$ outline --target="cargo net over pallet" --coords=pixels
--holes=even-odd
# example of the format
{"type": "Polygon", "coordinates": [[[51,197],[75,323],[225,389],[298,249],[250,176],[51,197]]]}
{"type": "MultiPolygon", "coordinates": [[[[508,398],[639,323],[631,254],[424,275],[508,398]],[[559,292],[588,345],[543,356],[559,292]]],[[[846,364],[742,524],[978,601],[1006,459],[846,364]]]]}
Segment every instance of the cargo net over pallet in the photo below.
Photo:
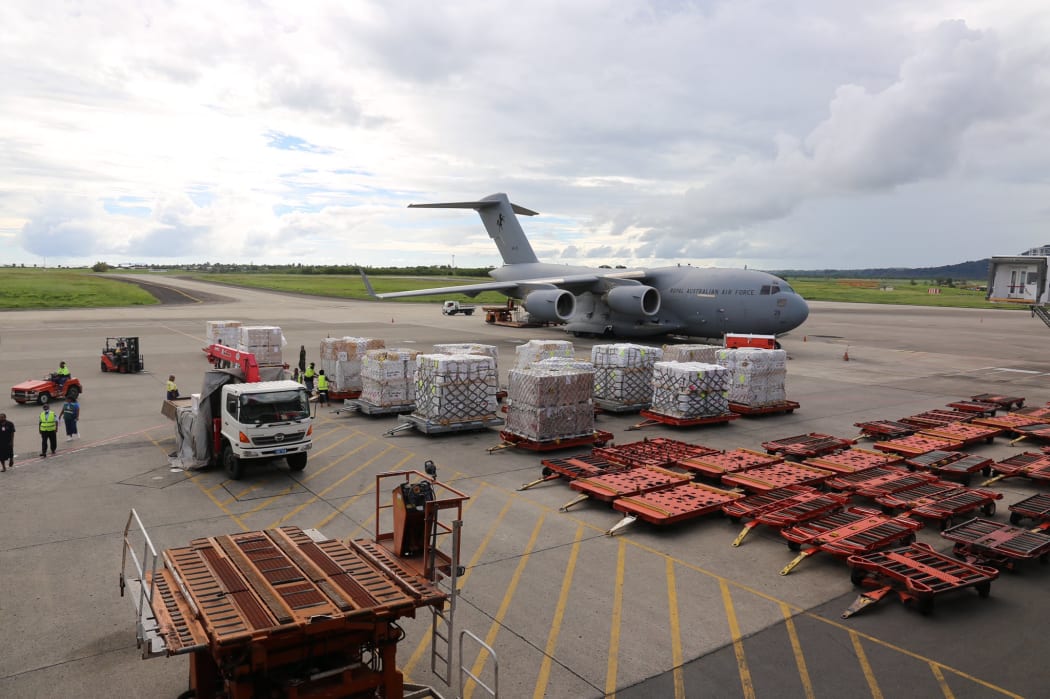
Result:
{"type": "Polygon", "coordinates": [[[415,376],[416,404],[415,416],[428,422],[443,424],[484,420],[493,417],[497,410],[496,396],[498,385],[495,362],[491,357],[472,355],[423,354],[418,356],[415,376]]]}
{"type": "Polygon", "coordinates": [[[238,350],[252,353],[260,366],[279,366],[283,364],[283,347],[287,344],[280,327],[274,326],[243,326],[239,330],[238,350]]]}
{"type": "Polygon", "coordinates": [[[606,401],[613,405],[648,407],[652,399],[653,365],[662,358],[663,353],[660,349],[627,343],[596,345],[592,348],[591,361],[594,366],[594,397],[600,401],[606,401]]]}
{"type": "Polygon", "coordinates": [[[383,407],[406,406],[415,404],[415,382],[416,360],[420,353],[415,350],[400,348],[391,349],[373,349],[366,352],[361,362],[361,399],[373,405],[383,407]]]}
{"type": "Polygon", "coordinates": [[[498,367],[498,347],[491,345],[475,343],[451,343],[447,344],[434,344],[434,353],[443,354],[463,354],[487,356],[492,358],[498,367]]]}
{"type": "Polygon", "coordinates": [[[575,351],[572,343],[568,341],[531,340],[516,347],[515,369],[523,369],[535,363],[545,359],[556,357],[571,359],[575,359],[575,351]]]}
{"type": "Polygon", "coordinates": [[[726,368],[729,376],[728,393],[728,402],[751,408],[762,408],[786,404],[786,351],[748,348],[722,349],[717,354],[717,363],[726,368]]]}
{"type": "Polygon", "coordinates": [[[332,394],[355,393],[362,391],[362,362],[368,351],[385,348],[385,341],[381,339],[346,336],[339,338],[324,338],[320,344],[320,353],[321,367],[329,381],[329,389],[332,394]]]}
{"type": "Polygon", "coordinates": [[[656,362],[653,366],[653,391],[650,412],[678,419],[692,419],[724,415],[729,412],[727,392],[728,371],[722,366],[693,362],[656,362]]]}
{"type": "Polygon", "coordinates": [[[552,358],[524,368],[510,370],[508,390],[509,402],[506,420],[506,431],[530,441],[543,442],[589,436],[594,433],[594,410],[592,398],[594,386],[594,371],[590,364],[563,358],[552,358]]]}

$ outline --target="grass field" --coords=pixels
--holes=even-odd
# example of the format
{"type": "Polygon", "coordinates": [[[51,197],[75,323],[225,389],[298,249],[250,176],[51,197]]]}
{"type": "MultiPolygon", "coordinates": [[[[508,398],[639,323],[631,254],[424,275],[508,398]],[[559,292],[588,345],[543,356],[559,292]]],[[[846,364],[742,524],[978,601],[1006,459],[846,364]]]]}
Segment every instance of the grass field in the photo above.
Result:
{"type": "Polygon", "coordinates": [[[108,279],[84,269],[0,268],[0,309],[10,310],[17,309],[117,307],[157,304],[157,300],[153,296],[134,285],[108,279]]]}

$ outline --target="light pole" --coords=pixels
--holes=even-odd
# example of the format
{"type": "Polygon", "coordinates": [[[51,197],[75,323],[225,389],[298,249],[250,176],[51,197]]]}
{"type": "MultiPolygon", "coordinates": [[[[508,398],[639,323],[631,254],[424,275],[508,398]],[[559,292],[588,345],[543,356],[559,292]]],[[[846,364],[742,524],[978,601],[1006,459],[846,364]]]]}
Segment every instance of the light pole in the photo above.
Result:
{"type": "Polygon", "coordinates": [[[451,258],[452,263],[451,266],[452,272],[452,276],[455,276],[455,255],[453,254],[452,253],[451,258]]]}

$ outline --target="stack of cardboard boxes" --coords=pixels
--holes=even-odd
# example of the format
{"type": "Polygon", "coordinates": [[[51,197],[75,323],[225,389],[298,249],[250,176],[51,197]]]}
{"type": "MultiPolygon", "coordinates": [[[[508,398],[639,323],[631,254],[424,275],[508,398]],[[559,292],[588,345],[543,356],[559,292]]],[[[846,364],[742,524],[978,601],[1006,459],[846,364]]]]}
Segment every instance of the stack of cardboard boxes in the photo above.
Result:
{"type": "Polygon", "coordinates": [[[591,359],[594,366],[594,398],[621,405],[648,405],[652,397],[652,387],[653,365],[662,358],[662,349],[627,343],[596,345],[592,348],[591,359]]]}
{"type": "Polygon", "coordinates": [[[286,342],[280,327],[274,326],[241,326],[239,330],[239,340],[237,344],[237,349],[252,353],[260,367],[271,367],[283,365],[282,352],[286,342]]]}
{"type": "Polygon", "coordinates": [[[728,414],[728,371],[721,366],[696,362],[656,362],[653,369],[653,393],[650,411],[679,419],[693,419],[728,414]]]}
{"type": "Polygon", "coordinates": [[[240,342],[240,330],[242,326],[241,321],[227,320],[216,320],[212,321],[206,321],[206,339],[208,344],[222,344],[227,346],[236,348],[240,342]]]}
{"type": "Polygon", "coordinates": [[[516,347],[516,354],[515,369],[522,369],[541,360],[553,357],[574,358],[575,354],[574,348],[571,342],[565,341],[531,340],[516,347]]]}
{"type": "Polygon", "coordinates": [[[415,380],[416,360],[420,352],[408,349],[394,348],[390,349],[374,349],[367,351],[361,361],[361,399],[379,407],[413,406],[415,402],[415,380]]]}
{"type": "Polygon", "coordinates": [[[320,365],[329,381],[330,393],[353,393],[362,391],[362,361],[368,351],[385,348],[385,341],[381,339],[346,336],[339,338],[325,338],[320,343],[320,365]]]}
{"type": "Polygon", "coordinates": [[[754,408],[758,408],[783,404],[786,400],[786,350],[741,348],[720,350],[718,354],[718,364],[725,367],[729,375],[729,402],[754,408]]]}
{"type": "Polygon", "coordinates": [[[426,421],[442,424],[491,419],[497,411],[498,376],[494,359],[488,356],[459,354],[422,354],[416,357],[415,387],[416,409],[413,415],[426,421]]]}
{"type": "Polygon", "coordinates": [[[526,367],[509,371],[509,402],[505,430],[529,440],[540,442],[587,436],[594,433],[594,408],[592,399],[595,373],[591,364],[563,357],[556,357],[543,360],[526,367]]]}
{"type": "Polygon", "coordinates": [[[720,346],[703,344],[675,344],[671,345],[663,345],[663,361],[694,362],[717,364],[717,352],[724,348],[720,346]]]}

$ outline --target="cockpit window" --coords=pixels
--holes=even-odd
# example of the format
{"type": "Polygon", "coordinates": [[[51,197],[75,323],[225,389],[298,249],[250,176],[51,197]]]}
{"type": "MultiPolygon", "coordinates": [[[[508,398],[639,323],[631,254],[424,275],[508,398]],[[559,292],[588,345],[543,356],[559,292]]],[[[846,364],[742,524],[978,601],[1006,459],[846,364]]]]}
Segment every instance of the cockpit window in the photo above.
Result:
{"type": "Polygon", "coordinates": [[[760,289],[760,295],[769,295],[770,293],[770,286],[768,285],[762,285],[760,289]]]}
{"type": "Polygon", "coordinates": [[[772,285],[771,288],[771,294],[776,294],[780,293],[781,289],[780,286],[776,285],[772,285]]]}

